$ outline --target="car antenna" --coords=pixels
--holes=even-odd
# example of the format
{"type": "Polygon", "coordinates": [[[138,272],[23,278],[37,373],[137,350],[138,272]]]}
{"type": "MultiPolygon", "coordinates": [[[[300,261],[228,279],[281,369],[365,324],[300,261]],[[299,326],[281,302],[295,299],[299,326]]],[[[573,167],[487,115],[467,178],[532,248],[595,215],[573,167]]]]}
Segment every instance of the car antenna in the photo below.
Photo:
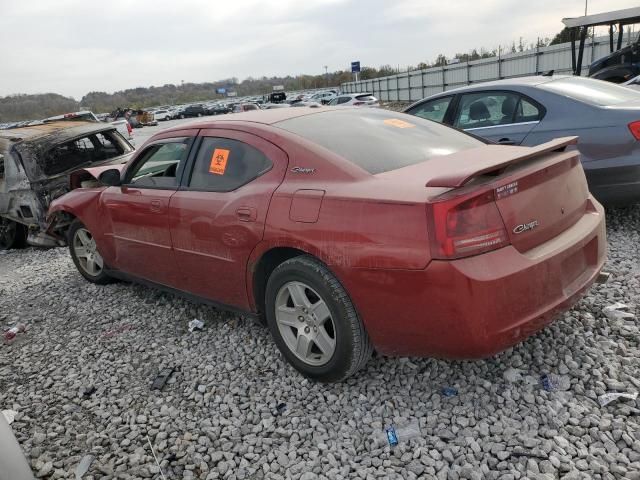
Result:
{"type": "Polygon", "coordinates": [[[553,69],[547,72],[542,74],[542,76],[549,77],[553,76],[555,70],[553,69]]]}

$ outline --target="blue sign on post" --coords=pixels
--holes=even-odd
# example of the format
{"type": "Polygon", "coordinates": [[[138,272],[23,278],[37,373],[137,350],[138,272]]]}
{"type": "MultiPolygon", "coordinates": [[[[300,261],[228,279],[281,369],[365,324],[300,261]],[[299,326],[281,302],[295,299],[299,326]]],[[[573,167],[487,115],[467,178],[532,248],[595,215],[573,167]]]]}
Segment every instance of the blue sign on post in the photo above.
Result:
{"type": "Polygon", "coordinates": [[[226,93],[226,89],[224,88],[217,88],[216,91],[217,94],[224,94],[226,93]]]}
{"type": "Polygon", "coordinates": [[[360,72],[360,61],[353,61],[355,62],[351,62],[351,69],[352,73],[360,72]]]}

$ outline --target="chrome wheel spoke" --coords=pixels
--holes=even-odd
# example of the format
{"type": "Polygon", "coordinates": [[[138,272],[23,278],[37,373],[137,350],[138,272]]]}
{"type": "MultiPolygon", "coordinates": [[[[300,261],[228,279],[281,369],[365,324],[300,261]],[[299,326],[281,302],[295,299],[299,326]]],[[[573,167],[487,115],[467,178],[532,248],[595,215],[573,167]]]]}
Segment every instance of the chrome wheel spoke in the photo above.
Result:
{"type": "Polygon", "coordinates": [[[297,328],[300,326],[300,322],[298,319],[298,314],[295,309],[290,308],[285,306],[281,306],[277,308],[277,313],[276,317],[279,324],[297,328]]]}
{"type": "Polygon", "coordinates": [[[96,251],[95,255],[94,256],[95,263],[100,270],[103,268],[103,260],[100,254],[96,251]]]}
{"type": "Polygon", "coordinates": [[[312,313],[315,315],[315,319],[321,324],[326,320],[330,318],[330,313],[329,309],[327,305],[323,300],[320,300],[314,304],[311,308],[312,313]]]}
{"type": "Polygon", "coordinates": [[[309,308],[310,304],[309,300],[305,291],[305,287],[303,284],[296,282],[291,282],[288,287],[288,291],[295,306],[309,308]]]}
{"type": "Polygon", "coordinates": [[[335,340],[330,337],[328,333],[324,327],[320,327],[313,341],[320,350],[324,356],[329,356],[329,359],[333,353],[335,349],[335,340]]]}
{"type": "Polygon", "coordinates": [[[300,358],[304,360],[308,358],[310,353],[311,353],[311,349],[312,345],[310,340],[307,336],[303,334],[298,334],[296,341],[296,352],[300,357],[300,358]]]}
{"type": "Polygon", "coordinates": [[[85,230],[78,230],[77,233],[77,237],[82,245],[86,247],[90,246],[92,241],[92,240],[89,236],[88,232],[85,230]]]}
{"type": "Polygon", "coordinates": [[[75,253],[77,257],[81,258],[85,258],[88,256],[88,252],[86,248],[84,247],[75,247],[75,253]]]}

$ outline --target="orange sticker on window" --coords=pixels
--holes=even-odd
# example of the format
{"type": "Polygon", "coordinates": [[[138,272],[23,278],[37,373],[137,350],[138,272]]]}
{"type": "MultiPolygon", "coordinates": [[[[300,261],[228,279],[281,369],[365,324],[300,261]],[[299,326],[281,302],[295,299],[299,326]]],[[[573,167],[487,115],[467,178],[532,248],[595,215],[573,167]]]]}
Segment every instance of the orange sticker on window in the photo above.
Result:
{"type": "Polygon", "coordinates": [[[413,124],[400,119],[392,118],[393,119],[388,119],[384,120],[384,123],[388,125],[394,126],[398,128],[412,128],[416,126],[413,124]]]}
{"type": "Polygon", "coordinates": [[[209,172],[214,174],[221,175],[225,173],[227,162],[230,151],[225,149],[215,149],[212,156],[209,169],[209,172]]]}

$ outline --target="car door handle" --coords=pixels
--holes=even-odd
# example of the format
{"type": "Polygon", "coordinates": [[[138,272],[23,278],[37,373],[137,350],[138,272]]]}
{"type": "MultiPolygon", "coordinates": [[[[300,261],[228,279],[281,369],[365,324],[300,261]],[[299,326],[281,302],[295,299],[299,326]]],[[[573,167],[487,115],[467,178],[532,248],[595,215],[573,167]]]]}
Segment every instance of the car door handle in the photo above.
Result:
{"type": "Polygon", "coordinates": [[[159,213],[162,211],[162,207],[163,205],[161,200],[151,200],[150,205],[150,211],[154,213],[159,213]]]}
{"type": "Polygon", "coordinates": [[[502,145],[515,145],[516,143],[516,142],[508,138],[500,138],[502,139],[498,140],[498,143],[502,145]]]}
{"type": "Polygon", "coordinates": [[[257,210],[252,207],[241,207],[236,210],[237,217],[240,221],[249,222],[255,221],[257,218],[257,210]]]}

